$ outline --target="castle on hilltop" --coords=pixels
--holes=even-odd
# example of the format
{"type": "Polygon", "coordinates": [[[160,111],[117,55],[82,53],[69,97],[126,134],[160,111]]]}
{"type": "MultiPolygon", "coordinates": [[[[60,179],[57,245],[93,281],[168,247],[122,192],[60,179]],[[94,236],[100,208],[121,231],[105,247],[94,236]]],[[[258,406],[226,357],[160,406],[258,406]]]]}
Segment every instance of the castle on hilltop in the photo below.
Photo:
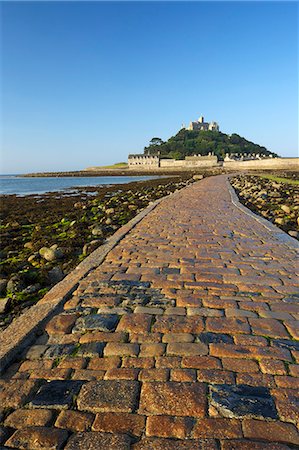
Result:
{"type": "Polygon", "coordinates": [[[219,127],[218,123],[213,121],[211,122],[206,122],[205,123],[203,115],[202,117],[201,115],[197,121],[191,121],[187,129],[187,130],[202,131],[219,131],[219,127]]]}

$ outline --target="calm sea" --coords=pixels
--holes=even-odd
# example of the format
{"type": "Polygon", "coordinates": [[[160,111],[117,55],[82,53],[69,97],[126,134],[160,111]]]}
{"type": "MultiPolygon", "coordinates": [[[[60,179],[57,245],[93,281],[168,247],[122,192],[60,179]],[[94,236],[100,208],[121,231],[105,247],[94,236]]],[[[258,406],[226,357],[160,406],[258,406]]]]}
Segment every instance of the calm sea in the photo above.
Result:
{"type": "Polygon", "coordinates": [[[69,190],[77,187],[110,185],[117,184],[122,184],[137,181],[161,178],[157,176],[135,176],[91,177],[53,177],[37,178],[39,177],[22,178],[15,175],[0,175],[0,194],[16,194],[20,195],[39,194],[50,192],[69,190]]]}

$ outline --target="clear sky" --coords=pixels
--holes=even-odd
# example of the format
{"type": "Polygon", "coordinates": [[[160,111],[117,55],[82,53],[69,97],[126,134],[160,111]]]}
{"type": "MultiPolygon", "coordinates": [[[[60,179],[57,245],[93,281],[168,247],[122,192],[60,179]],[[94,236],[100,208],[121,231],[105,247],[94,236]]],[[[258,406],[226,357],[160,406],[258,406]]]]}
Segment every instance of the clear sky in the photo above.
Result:
{"type": "Polygon", "coordinates": [[[128,153],[141,153],[152,137],[157,136],[166,139],[177,132],[182,124],[198,118],[202,113],[207,121],[216,120],[222,132],[235,132],[283,156],[297,156],[298,148],[298,3],[284,2],[1,2],[2,44],[2,150],[1,173],[19,173],[31,171],[73,170],[95,165],[103,165],[126,160],[128,153]]]}

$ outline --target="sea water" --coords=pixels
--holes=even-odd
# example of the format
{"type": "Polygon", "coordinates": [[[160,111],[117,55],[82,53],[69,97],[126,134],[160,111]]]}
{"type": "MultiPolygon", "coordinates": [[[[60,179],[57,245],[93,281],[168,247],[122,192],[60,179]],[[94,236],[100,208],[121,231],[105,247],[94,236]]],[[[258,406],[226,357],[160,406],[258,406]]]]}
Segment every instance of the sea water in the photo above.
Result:
{"type": "Polygon", "coordinates": [[[161,178],[158,176],[116,176],[76,177],[27,177],[23,178],[16,175],[0,175],[0,195],[10,195],[15,194],[19,195],[42,194],[48,192],[64,191],[79,187],[102,186],[106,185],[123,184],[133,182],[161,178]]]}

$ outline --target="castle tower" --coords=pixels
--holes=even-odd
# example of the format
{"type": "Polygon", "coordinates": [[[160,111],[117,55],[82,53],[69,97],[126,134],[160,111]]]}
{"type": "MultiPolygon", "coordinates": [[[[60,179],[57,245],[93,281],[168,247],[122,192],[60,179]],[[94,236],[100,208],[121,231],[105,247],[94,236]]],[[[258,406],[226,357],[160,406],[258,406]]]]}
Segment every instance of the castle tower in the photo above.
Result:
{"type": "Polygon", "coordinates": [[[202,116],[200,116],[198,122],[200,123],[204,123],[204,117],[202,116]]]}

